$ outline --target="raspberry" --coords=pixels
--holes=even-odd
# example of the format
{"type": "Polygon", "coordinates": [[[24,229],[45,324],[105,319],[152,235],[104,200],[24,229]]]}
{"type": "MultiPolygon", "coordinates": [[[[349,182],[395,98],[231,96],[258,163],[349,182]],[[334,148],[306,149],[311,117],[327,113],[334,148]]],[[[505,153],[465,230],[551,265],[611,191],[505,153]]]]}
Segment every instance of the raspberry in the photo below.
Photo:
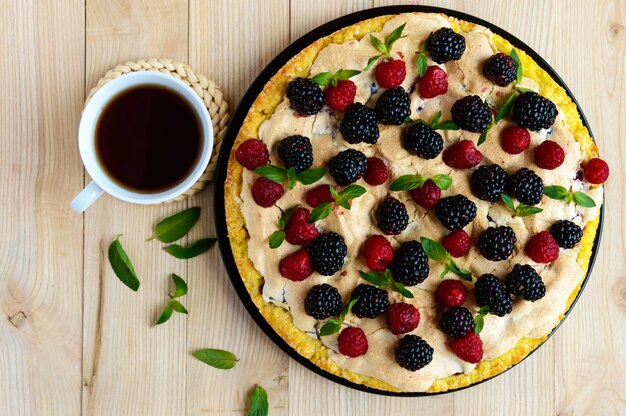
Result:
{"type": "Polygon", "coordinates": [[[319,84],[310,80],[301,78],[297,78],[288,84],[286,91],[286,96],[289,100],[292,107],[296,111],[304,115],[313,115],[319,112],[324,105],[324,96],[319,84]]]}
{"type": "Polygon", "coordinates": [[[465,40],[463,36],[454,32],[451,28],[442,28],[434,32],[431,32],[426,42],[427,49],[430,53],[431,59],[439,65],[448,61],[460,59],[465,50],[465,40]]]}
{"type": "Polygon", "coordinates": [[[464,97],[456,101],[451,108],[451,113],[453,121],[462,129],[468,131],[478,133],[484,132],[492,120],[492,112],[488,105],[484,103],[482,99],[476,95],[464,97]]]}
{"type": "Polygon", "coordinates": [[[473,317],[469,309],[462,307],[454,307],[445,311],[442,315],[439,321],[439,326],[442,331],[452,338],[457,339],[461,338],[474,329],[473,317]]]}
{"type": "Polygon", "coordinates": [[[254,200],[260,207],[270,207],[274,205],[277,200],[281,198],[284,192],[282,185],[272,181],[264,177],[258,177],[255,181],[251,189],[251,193],[254,200]]]}
{"type": "Polygon", "coordinates": [[[310,262],[310,258],[308,252],[302,249],[287,256],[280,260],[279,267],[280,274],[287,279],[298,282],[304,280],[312,274],[313,270],[310,262]]]}
{"type": "Polygon", "coordinates": [[[526,128],[532,131],[538,131],[550,128],[554,122],[558,113],[556,105],[551,101],[541,96],[534,92],[524,92],[518,96],[513,107],[512,116],[519,126],[526,128]]]}
{"type": "Polygon", "coordinates": [[[317,229],[314,224],[309,224],[310,213],[308,209],[304,208],[297,208],[292,214],[284,229],[287,242],[294,245],[301,245],[306,244],[315,239],[319,234],[317,229]]]}
{"type": "Polygon", "coordinates": [[[453,195],[442,199],[438,202],[435,208],[435,214],[444,227],[451,231],[461,229],[471,222],[475,218],[477,210],[475,203],[468,199],[462,195],[453,195]]]}
{"type": "Polygon", "coordinates": [[[398,335],[413,331],[418,326],[420,318],[419,312],[413,305],[406,303],[394,303],[388,307],[386,318],[387,325],[392,334],[398,335]]]}
{"type": "Polygon", "coordinates": [[[380,204],[376,212],[377,225],[382,232],[387,235],[396,235],[401,233],[408,225],[408,214],[405,205],[400,201],[395,198],[387,196],[380,204]]]}
{"type": "Polygon", "coordinates": [[[534,161],[537,166],[544,169],[552,170],[560,166],[564,161],[565,157],[565,153],[562,147],[554,141],[550,140],[547,140],[536,147],[534,155],[534,161]]]}
{"type": "Polygon", "coordinates": [[[342,151],[330,159],[329,164],[329,173],[336,183],[341,186],[346,186],[351,184],[361,178],[367,167],[367,157],[360,151],[353,149],[349,149],[342,151]]]}
{"type": "Polygon", "coordinates": [[[543,231],[537,234],[536,234],[530,238],[525,247],[525,252],[531,259],[537,263],[549,263],[557,260],[559,253],[559,245],[549,231],[543,231]]]}
{"type": "Polygon", "coordinates": [[[509,55],[502,53],[497,53],[488,59],[483,68],[483,73],[486,78],[497,85],[504,87],[516,79],[517,75],[517,64],[509,55]]]}
{"type": "Polygon", "coordinates": [[[469,235],[465,231],[461,229],[462,230],[455,230],[443,238],[442,243],[443,247],[445,248],[452,257],[462,257],[466,255],[469,251],[471,244],[471,239],[469,235]]]}
{"type": "Polygon", "coordinates": [[[438,285],[436,292],[436,299],[442,306],[451,308],[461,306],[467,298],[468,292],[464,285],[459,280],[445,279],[438,285]]]}
{"type": "Polygon", "coordinates": [[[363,175],[364,180],[369,184],[373,186],[380,185],[386,182],[389,176],[389,171],[384,161],[377,157],[368,158],[367,167],[363,175]]]}
{"type": "Polygon", "coordinates": [[[304,304],[305,312],[310,316],[316,319],[321,320],[328,318],[331,316],[336,316],[340,314],[343,307],[342,299],[338,289],[328,284],[320,284],[312,287],[305,297],[304,304]]]}
{"type": "Polygon", "coordinates": [[[608,179],[609,173],[609,167],[607,163],[603,160],[599,158],[591,158],[586,164],[584,168],[584,176],[585,180],[593,184],[599,184],[604,183],[608,179]]]}
{"type": "Polygon", "coordinates": [[[445,149],[443,153],[443,160],[445,164],[453,168],[460,169],[469,169],[479,164],[482,160],[482,155],[471,140],[462,140],[445,149]]]}
{"type": "Polygon", "coordinates": [[[240,144],[235,155],[237,161],[246,168],[250,170],[254,170],[258,167],[265,165],[269,162],[269,152],[266,145],[261,140],[255,139],[249,139],[240,144]]]}
{"type": "Polygon", "coordinates": [[[544,297],[546,292],[546,288],[541,278],[533,268],[529,265],[524,265],[516,264],[511,272],[505,276],[505,284],[507,291],[511,294],[532,302],[540,299],[544,297]]]}
{"type": "Polygon", "coordinates": [[[506,291],[504,286],[498,278],[492,274],[482,274],[477,280],[475,284],[475,289],[476,301],[478,306],[489,306],[489,313],[502,317],[512,311],[512,301],[510,296],[506,291]]]}
{"type": "Polygon", "coordinates": [[[581,227],[570,221],[566,220],[560,220],[551,225],[550,232],[560,247],[568,249],[577,245],[581,240],[583,232],[581,227]]]}
{"type": "Polygon", "coordinates": [[[413,200],[416,203],[426,209],[431,209],[435,207],[441,196],[441,190],[432,180],[428,179],[422,186],[409,191],[408,190],[409,195],[413,200]]]}
{"type": "Polygon", "coordinates": [[[382,93],[376,102],[375,109],[378,121],[386,125],[401,125],[411,113],[410,106],[410,101],[408,93],[401,87],[397,87],[392,89],[387,90],[382,93]]]}
{"type": "Polygon", "coordinates": [[[406,66],[403,60],[387,59],[378,63],[375,70],[375,75],[377,83],[384,88],[394,88],[399,86],[404,80],[406,76],[406,66]]]}
{"type": "Polygon", "coordinates": [[[336,273],[343,267],[347,251],[347,247],[342,236],[333,232],[329,232],[324,234],[321,234],[310,243],[308,250],[310,256],[313,269],[320,274],[326,276],[330,276],[336,273]]]}
{"type": "Polygon", "coordinates": [[[409,153],[420,156],[425,159],[432,159],[438,156],[443,149],[443,140],[442,136],[426,124],[418,122],[410,125],[407,134],[403,136],[403,146],[409,153]]]}
{"type": "Polygon", "coordinates": [[[338,348],[340,353],[346,356],[353,358],[363,355],[368,351],[368,344],[366,336],[364,332],[361,328],[349,327],[343,330],[338,337],[338,348]]]}
{"type": "Polygon", "coordinates": [[[515,126],[509,126],[504,129],[501,134],[501,144],[504,151],[509,154],[517,154],[521,153],[529,146],[530,142],[530,134],[527,129],[521,127],[515,126]]]}
{"type": "Polygon", "coordinates": [[[424,75],[419,82],[418,89],[420,97],[425,99],[429,99],[446,93],[448,89],[448,78],[446,72],[441,68],[437,66],[429,66],[424,75]]]}
{"type": "Polygon", "coordinates": [[[394,255],[391,245],[386,238],[380,235],[371,235],[366,241],[364,245],[364,253],[368,267],[374,271],[381,272],[385,271],[392,262],[394,255]]]}
{"type": "Polygon", "coordinates": [[[506,193],[516,198],[525,205],[534,205],[539,203],[543,197],[544,187],[543,181],[541,179],[535,172],[526,168],[521,168],[514,174],[508,177],[505,187],[506,193]]]}
{"type": "Polygon", "coordinates": [[[347,80],[338,81],[336,86],[328,86],[324,92],[325,101],[327,105],[337,111],[344,112],[349,105],[353,103],[357,89],[353,81],[347,80]]]}
{"type": "Polygon", "coordinates": [[[507,226],[499,226],[497,227],[489,227],[480,235],[478,245],[479,250],[482,255],[489,260],[494,261],[504,260],[510,257],[513,252],[515,242],[518,241],[512,228],[507,226]]]}
{"type": "Polygon", "coordinates": [[[359,284],[352,292],[351,299],[359,299],[354,305],[352,311],[359,318],[374,318],[386,312],[389,305],[388,296],[388,292],[373,285],[363,284],[359,284]]]}
{"type": "Polygon", "coordinates": [[[471,178],[471,189],[473,194],[480,199],[490,202],[495,202],[499,200],[502,192],[504,192],[505,183],[507,175],[499,165],[490,165],[488,166],[482,166],[473,172],[471,178]]]}
{"type": "Polygon", "coordinates": [[[289,168],[293,167],[297,173],[299,173],[310,168],[313,163],[313,155],[312,146],[309,138],[304,136],[294,135],[286,138],[281,141],[278,147],[278,155],[288,169],[289,168]]]}
{"type": "Polygon", "coordinates": [[[401,367],[411,371],[416,371],[426,366],[432,361],[434,349],[424,340],[420,337],[415,335],[409,334],[399,340],[394,352],[396,361],[401,367]]]}
{"type": "Polygon", "coordinates": [[[454,341],[450,344],[451,349],[458,357],[467,362],[474,364],[479,363],[483,357],[483,344],[481,338],[473,332],[470,332],[462,338],[454,341]]]}
{"type": "Polygon", "coordinates": [[[379,130],[375,111],[360,103],[355,103],[348,106],[341,121],[339,129],[344,140],[351,144],[356,144],[362,142],[370,144],[375,144],[379,137],[379,130]]]}
{"type": "Polygon", "coordinates": [[[390,267],[391,273],[394,279],[400,282],[406,286],[413,286],[422,282],[428,277],[429,269],[428,258],[420,242],[412,240],[403,243],[398,250],[390,267]]]}
{"type": "Polygon", "coordinates": [[[311,189],[307,191],[305,199],[308,205],[312,207],[315,207],[322,203],[327,202],[334,202],[334,199],[330,192],[330,185],[324,184],[311,189]]]}

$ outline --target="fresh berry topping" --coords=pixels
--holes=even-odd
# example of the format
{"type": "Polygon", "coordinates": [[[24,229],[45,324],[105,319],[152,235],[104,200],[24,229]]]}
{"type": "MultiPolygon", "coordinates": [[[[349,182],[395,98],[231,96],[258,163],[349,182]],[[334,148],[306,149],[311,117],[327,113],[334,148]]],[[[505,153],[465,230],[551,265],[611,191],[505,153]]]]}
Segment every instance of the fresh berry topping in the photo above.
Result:
{"type": "Polygon", "coordinates": [[[351,144],[356,144],[362,142],[370,144],[375,144],[379,137],[379,129],[377,123],[376,112],[368,107],[360,103],[354,103],[347,107],[340,125],[339,129],[344,140],[351,144]]]}
{"type": "Polygon", "coordinates": [[[273,206],[279,198],[284,194],[283,186],[264,177],[259,177],[254,182],[251,189],[251,193],[254,200],[259,206],[267,208],[273,206]]]}
{"type": "Polygon", "coordinates": [[[443,238],[442,243],[443,246],[448,252],[452,257],[462,257],[466,255],[469,251],[471,244],[471,239],[469,235],[463,230],[455,230],[443,238]]]}
{"type": "Polygon", "coordinates": [[[476,301],[479,306],[489,306],[489,312],[498,316],[504,316],[512,311],[512,301],[510,296],[506,291],[504,286],[498,278],[492,274],[484,274],[477,279],[475,286],[476,301]]]}
{"type": "Polygon", "coordinates": [[[386,238],[380,235],[371,235],[366,241],[364,245],[364,253],[368,267],[373,270],[379,272],[384,272],[389,266],[391,264],[394,257],[394,253],[390,243],[386,238]]]}
{"type": "Polygon", "coordinates": [[[265,165],[269,162],[269,152],[266,145],[261,140],[255,139],[249,139],[240,144],[235,155],[237,161],[246,168],[250,170],[254,170],[258,167],[265,165]]]}
{"type": "Polygon", "coordinates": [[[286,239],[290,244],[299,245],[307,244],[318,236],[318,231],[314,224],[309,224],[310,212],[307,208],[297,208],[292,214],[284,229],[286,235],[286,239]]]}
{"type": "Polygon", "coordinates": [[[512,116],[519,126],[526,128],[532,131],[538,131],[550,128],[553,124],[558,113],[556,105],[551,101],[541,96],[534,92],[524,92],[518,96],[513,107],[512,116]]]}
{"type": "Polygon", "coordinates": [[[467,362],[474,364],[479,363],[483,357],[483,344],[481,338],[473,332],[470,332],[462,338],[454,341],[450,345],[451,349],[458,357],[467,362]]]}
{"type": "Polygon", "coordinates": [[[484,103],[482,99],[476,95],[464,97],[456,101],[451,109],[452,120],[462,129],[470,132],[481,133],[485,131],[492,119],[492,113],[488,105],[484,103]]]}
{"type": "Polygon", "coordinates": [[[314,270],[320,274],[326,276],[331,276],[340,270],[343,266],[347,252],[347,247],[342,236],[333,232],[321,234],[310,243],[308,250],[311,259],[311,263],[314,270]]]}
{"type": "Polygon", "coordinates": [[[442,136],[429,126],[423,123],[412,123],[409,128],[407,134],[403,136],[403,146],[409,153],[420,156],[425,159],[432,159],[438,156],[443,149],[443,141],[442,136]]]}
{"type": "Polygon", "coordinates": [[[444,227],[451,231],[461,229],[471,222],[475,218],[477,210],[475,203],[462,195],[454,195],[448,197],[442,198],[437,204],[435,208],[435,214],[444,227]]]}
{"type": "Polygon", "coordinates": [[[587,162],[584,168],[584,176],[585,180],[593,184],[599,184],[603,183],[608,179],[609,173],[609,167],[607,163],[603,160],[599,158],[593,158],[587,162]]]}
{"type": "Polygon", "coordinates": [[[278,155],[288,169],[289,168],[293,167],[297,173],[299,173],[310,168],[313,163],[313,153],[310,138],[298,135],[294,135],[286,138],[281,141],[278,147],[278,155]]]}
{"type": "Polygon", "coordinates": [[[307,191],[305,199],[308,205],[312,207],[315,207],[322,203],[327,202],[334,202],[334,199],[330,191],[330,185],[324,184],[315,187],[307,191]]]}
{"type": "Polygon", "coordinates": [[[286,96],[289,100],[292,108],[299,113],[305,115],[313,115],[319,112],[322,108],[324,104],[324,95],[318,83],[307,79],[297,78],[288,84],[286,92],[286,96]]]}
{"type": "Polygon", "coordinates": [[[560,220],[551,225],[550,232],[560,247],[568,249],[577,245],[581,240],[583,233],[581,227],[574,223],[567,220],[560,220]]]}
{"type": "Polygon", "coordinates": [[[537,263],[549,263],[557,260],[559,253],[559,246],[557,242],[549,231],[542,231],[530,238],[525,247],[525,252],[531,259],[537,263]]]}
{"type": "Polygon", "coordinates": [[[482,155],[471,140],[462,140],[445,149],[443,155],[443,160],[445,164],[453,168],[460,169],[469,169],[479,164],[482,160],[482,155]]]}
{"type": "Polygon", "coordinates": [[[352,311],[358,318],[374,318],[386,312],[389,305],[388,292],[375,286],[366,284],[359,284],[352,292],[351,299],[359,299],[353,306],[352,311]]]}
{"type": "Polygon", "coordinates": [[[501,134],[501,144],[504,151],[509,154],[517,154],[521,153],[529,146],[530,142],[530,134],[527,129],[521,127],[515,126],[509,126],[504,129],[501,134]]]}
{"type": "Polygon", "coordinates": [[[518,241],[512,228],[507,226],[499,226],[497,227],[489,227],[480,235],[478,245],[479,250],[482,255],[489,260],[494,261],[504,260],[510,257],[513,252],[515,242],[518,241]]]}
{"type": "Polygon", "coordinates": [[[310,261],[309,253],[305,250],[299,250],[281,259],[279,263],[279,271],[282,276],[290,280],[298,282],[304,280],[312,274],[313,270],[310,261]]]}
{"type": "Polygon", "coordinates": [[[497,53],[489,58],[486,62],[483,68],[483,72],[486,78],[497,85],[502,86],[506,86],[517,78],[517,63],[509,55],[502,53],[497,53]]]}
{"type": "Polygon", "coordinates": [[[441,190],[432,180],[428,179],[422,186],[409,191],[408,190],[409,195],[413,200],[416,203],[426,209],[430,209],[434,208],[439,201],[441,196],[441,190]]]}
{"type": "Polygon", "coordinates": [[[413,286],[422,282],[428,277],[429,269],[428,258],[420,242],[412,240],[403,243],[394,256],[394,260],[389,268],[394,279],[400,282],[406,286],[413,286]]]}
{"type": "Polygon", "coordinates": [[[490,202],[497,202],[500,198],[500,194],[503,193],[507,176],[503,169],[498,165],[489,165],[487,166],[482,166],[473,172],[471,178],[471,189],[473,194],[480,199],[490,202]]]}
{"type": "Polygon", "coordinates": [[[426,46],[433,61],[439,64],[444,63],[448,61],[460,59],[465,50],[465,40],[463,36],[454,32],[451,28],[442,28],[430,34],[426,42],[426,46]]]}
{"type": "Polygon", "coordinates": [[[468,292],[464,285],[459,280],[445,279],[438,285],[436,292],[436,299],[442,306],[452,308],[461,306],[467,298],[468,292]]]}
{"type": "Polygon", "coordinates": [[[389,171],[384,161],[377,157],[368,158],[367,167],[363,175],[364,180],[370,185],[374,186],[382,184],[386,182],[389,176],[389,171]]]}
{"type": "Polygon", "coordinates": [[[325,101],[327,105],[337,111],[344,112],[349,105],[353,103],[357,89],[353,81],[349,80],[341,80],[343,81],[338,81],[336,86],[330,85],[325,89],[324,94],[325,101]]]}
{"type": "Polygon", "coordinates": [[[418,336],[409,334],[400,339],[395,349],[395,359],[400,366],[410,371],[416,371],[426,366],[432,361],[434,349],[424,340],[418,336]]]}
{"type": "Polygon", "coordinates": [[[420,318],[419,312],[413,305],[406,303],[394,303],[389,306],[386,317],[387,325],[393,335],[398,335],[413,331],[418,326],[420,318]]]}
{"type": "Polygon", "coordinates": [[[533,302],[544,297],[546,292],[546,287],[537,272],[529,265],[524,265],[516,264],[511,272],[507,274],[504,281],[507,291],[511,294],[533,302]]]}
{"type": "Polygon", "coordinates": [[[375,105],[375,110],[378,121],[386,125],[401,125],[411,113],[409,96],[403,87],[397,87],[383,92],[378,99],[375,105]]]}
{"type": "Polygon", "coordinates": [[[368,349],[368,344],[366,336],[364,332],[361,328],[351,327],[347,327],[342,331],[338,337],[338,348],[340,353],[346,356],[353,358],[364,355],[368,349]]]}
{"type": "Polygon", "coordinates": [[[474,325],[472,313],[466,307],[454,307],[445,311],[442,315],[439,321],[439,326],[442,331],[452,338],[457,339],[461,338],[474,329],[474,325]]]}
{"type": "Polygon", "coordinates": [[[564,161],[565,157],[565,153],[562,147],[554,141],[550,140],[547,140],[536,147],[534,154],[534,161],[537,166],[544,169],[552,170],[560,166],[564,161]]]}
{"type": "Polygon", "coordinates": [[[328,284],[320,284],[312,287],[307,294],[304,301],[305,312],[314,318],[320,320],[339,315],[343,307],[341,295],[336,288],[328,284]]]}
{"type": "Polygon", "coordinates": [[[420,97],[425,99],[429,99],[446,93],[448,89],[448,78],[446,72],[441,68],[437,66],[429,66],[424,75],[419,82],[418,89],[420,97]]]}
{"type": "Polygon", "coordinates": [[[508,177],[505,189],[506,193],[518,199],[519,202],[528,205],[534,205],[539,203],[543,197],[544,187],[542,179],[533,171],[526,168],[521,168],[514,174],[508,177]]]}
{"type": "Polygon", "coordinates": [[[330,159],[329,164],[329,173],[336,183],[341,186],[347,186],[357,181],[365,172],[367,165],[367,157],[360,151],[353,149],[349,149],[342,151],[330,159]]]}
{"type": "Polygon", "coordinates": [[[402,202],[395,198],[388,196],[380,203],[376,212],[377,224],[379,228],[384,234],[391,235],[396,235],[401,233],[408,225],[409,217],[405,206],[402,202]]]}
{"type": "Polygon", "coordinates": [[[375,70],[375,75],[377,83],[384,88],[396,88],[403,82],[406,76],[406,65],[403,60],[387,59],[378,63],[375,70]]]}

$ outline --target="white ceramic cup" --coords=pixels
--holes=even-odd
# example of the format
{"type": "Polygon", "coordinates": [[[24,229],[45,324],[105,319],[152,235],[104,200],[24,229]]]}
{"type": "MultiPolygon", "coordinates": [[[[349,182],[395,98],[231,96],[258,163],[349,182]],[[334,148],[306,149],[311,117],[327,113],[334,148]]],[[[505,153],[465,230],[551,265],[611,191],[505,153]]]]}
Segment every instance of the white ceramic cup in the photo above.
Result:
{"type": "Polygon", "coordinates": [[[100,88],[91,98],[83,112],[79,128],[78,136],[80,154],[84,165],[92,180],[71,202],[71,207],[77,212],[82,213],[105,192],[118,199],[137,204],[157,204],[179,196],[191,187],[200,177],[204,171],[210,159],[213,146],[213,132],[210,116],[201,98],[195,93],[191,87],[170,75],[151,71],[130,73],[111,80],[100,88]],[[109,176],[96,154],[95,134],[97,123],[102,111],[109,102],[123,91],[134,87],[155,85],[174,92],[187,103],[195,114],[200,123],[201,146],[200,155],[187,177],[176,185],[169,189],[155,193],[145,193],[135,192],[120,185],[109,176]]]}

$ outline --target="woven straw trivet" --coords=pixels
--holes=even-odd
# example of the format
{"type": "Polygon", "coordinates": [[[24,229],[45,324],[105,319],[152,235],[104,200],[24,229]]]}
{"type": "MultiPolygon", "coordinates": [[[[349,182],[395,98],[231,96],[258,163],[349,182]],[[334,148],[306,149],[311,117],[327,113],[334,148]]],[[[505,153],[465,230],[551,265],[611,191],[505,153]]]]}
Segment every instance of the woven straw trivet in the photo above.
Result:
{"type": "Polygon", "coordinates": [[[207,183],[213,179],[218,157],[224,134],[230,118],[228,111],[228,106],[219,87],[211,80],[196,72],[186,64],[174,60],[162,58],[132,61],[117,65],[114,69],[109,70],[97,83],[95,87],[91,90],[85,102],[85,106],[98,89],[111,80],[128,73],[142,71],[156,71],[170,75],[182,81],[193,88],[196,93],[203,101],[209,112],[213,126],[214,140],[212,156],[204,172],[197,182],[184,193],[173,199],[166,201],[165,203],[186,199],[204,188],[207,183]]]}

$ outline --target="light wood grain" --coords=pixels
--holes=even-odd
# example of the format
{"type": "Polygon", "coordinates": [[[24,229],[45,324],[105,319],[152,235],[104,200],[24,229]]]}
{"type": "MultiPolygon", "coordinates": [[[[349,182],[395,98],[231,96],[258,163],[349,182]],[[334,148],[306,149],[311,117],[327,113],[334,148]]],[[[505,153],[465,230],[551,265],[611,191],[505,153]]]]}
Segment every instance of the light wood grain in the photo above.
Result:
{"type": "Polygon", "coordinates": [[[217,249],[190,261],[179,261],[164,253],[159,242],[145,242],[157,220],[188,206],[202,206],[202,218],[183,242],[214,235],[211,186],[186,202],[154,207],[132,206],[105,196],[82,216],[70,212],[69,200],[87,182],[77,150],[76,134],[85,92],[111,66],[129,59],[168,57],[185,61],[220,84],[233,109],[254,78],[273,57],[295,39],[328,20],[365,8],[396,3],[384,0],[335,1],[275,0],[157,0],[1,1],[0,141],[0,217],[4,237],[0,241],[0,415],[123,415],[245,414],[251,389],[259,383],[268,389],[272,415],[552,415],[626,415],[626,364],[622,353],[626,340],[626,284],[624,184],[626,149],[621,139],[626,127],[626,1],[528,0],[523,2],[436,0],[426,4],[461,10],[492,22],[513,33],[547,59],[568,84],[586,112],[603,156],[611,166],[603,242],[593,275],[575,310],[554,337],[521,365],[494,380],[454,394],[425,398],[388,398],[361,393],[323,379],[292,360],[265,337],[245,311],[229,283],[217,249]],[[105,250],[117,233],[123,233],[122,241],[136,267],[142,285],[136,294],[123,286],[110,271],[105,250]],[[178,273],[189,283],[189,295],[181,299],[191,314],[173,316],[170,322],[156,328],[152,327],[171,289],[169,274],[178,273]],[[231,371],[213,369],[192,358],[190,352],[207,347],[231,349],[242,361],[231,371]]]}

